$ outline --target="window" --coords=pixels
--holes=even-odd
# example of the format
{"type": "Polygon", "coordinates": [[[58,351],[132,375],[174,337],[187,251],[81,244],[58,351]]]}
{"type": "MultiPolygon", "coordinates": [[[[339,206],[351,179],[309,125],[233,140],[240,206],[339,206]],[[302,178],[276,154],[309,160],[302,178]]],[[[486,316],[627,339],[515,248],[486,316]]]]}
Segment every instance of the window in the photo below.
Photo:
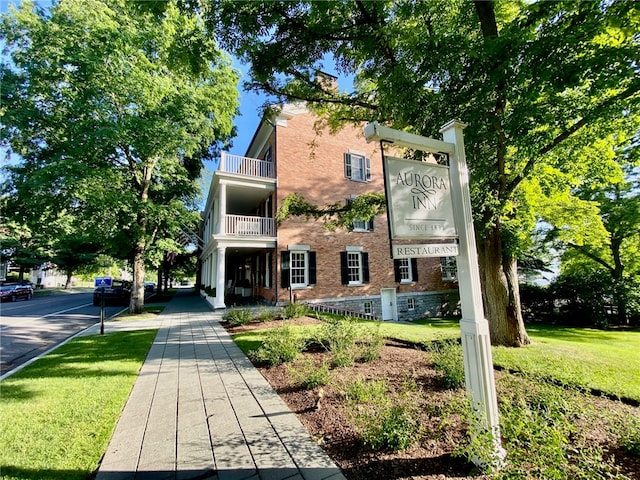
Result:
{"type": "Polygon", "coordinates": [[[281,251],[281,286],[284,288],[303,288],[316,283],[316,252],[301,250],[281,251]]]}
{"type": "Polygon", "coordinates": [[[395,281],[399,283],[410,283],[414,282],[418,280],[418,276],[417,261],[414,257],[410,259],[398,259],[394,260],[394,269],[395,281]]]}
{"type": "Polygon", "coordinates": [[[370,159],[366,158],[364,155],[352,153],[344,153],[344,167],[345,177],[355,181],[359,181],[363,182],[371,180],[371,165],[370,159]]]}
{"type": "Polygon", "coordinates": [[[408,310],[415,310],[415,300],[413,297],[409,297],[407,300],[407,306],[408,310]]]}
{"type": "Polygon", "coordinates": [[[341,258],[341,280],[343,285],[359,285],[369,283],[368,253],[362,251],[357,247],[352,247],[350,250],[348,246],[348,251],[340,252],[341,258]]]}
{"type": "Polygon", "coordinates": [[[363,310],[365,314],[372,314],[373,312],[372,306],[372,302],[370,301],[365,301],[363,306],[363,310]]]}
{"type": "MultiPolygon", "coordinates": [[[[369,220],[354,220],[352,226],[353,231],[360,232],[372,232],[374,229],[374,222],[373,218],[369,220]]],[[[349,205],[357,196],[353,196],[345,201],[349,205]]]]}
{"type": "Polygon", "coordinates": [[[457,272],[456,257],[441,257],[440,259],[442,275],[442,281],[452,282],[457,280],[457,272]]]}

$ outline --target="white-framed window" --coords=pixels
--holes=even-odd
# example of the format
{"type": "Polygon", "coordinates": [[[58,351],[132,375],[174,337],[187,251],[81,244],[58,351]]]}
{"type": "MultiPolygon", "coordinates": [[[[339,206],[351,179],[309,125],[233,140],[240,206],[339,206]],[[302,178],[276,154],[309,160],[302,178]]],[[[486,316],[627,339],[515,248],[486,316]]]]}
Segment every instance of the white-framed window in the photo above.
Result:
{"type": "Polygon", "coordinates": [[[418,281],[418,273],[417,260],[414,258],[408,258],[404,259],[394,259],[394,269],[395,281],[399,283],[410,283],[418,281]]]}
{"type": "Polygon", "coordinates": [[[341,281],[343,285],[360,285],[369,283],[368,253],[363,251],[362,247],[347,247],[347,251],[340,252],[341,260],[341,281]]]}
{"type": "Polygon", "coordinates": [[[415,300],[413,297],[409,297],[407,300],[407,307],[409,311],[415,310],[415,300]]]}
{"type": "Polygon", "coordinates": [[[292,287],[301,287],[307,285],[307,252],[300,252],[292,251],[290,254],[290,281],[292,287]]]}
{"type": "Polygon", "coordinates": [[[441,257],[440,260],[442,275],[442,280],[448,282],[457,281],[457,270],[456,257],[441,257]]]}
{"type": "Polygon", "coordinates": [[[355,181],[366,182],[371,181],[371,161],[362,154],[356,153],[344,153],[344,167],[345,177],[355,181]]]}
{"type": "Polygon", "coordinates": [[[411,267],[411,263],[409,258],[405,258],[403,259],[399,259],[400,282],[403,283],[412,283],[411,267]]]}
{"type": "Polygon", "coordinates": [[[365,314],[372,314],[373,312],[373,306],[371,301],[365,301],[363,305],[363,310],[365,314]]]}
{"type": "Polygon", "coordinates": [[[281,252],[281,286],[284,288],[305,288],[316,283],[316,253],[307,249],[293,249],[281,252]]]}
{"type": "Polygon", "coordinates": [[[362,284],[362,271],[361,252],[347,252],[348,284],[362,284]]]}

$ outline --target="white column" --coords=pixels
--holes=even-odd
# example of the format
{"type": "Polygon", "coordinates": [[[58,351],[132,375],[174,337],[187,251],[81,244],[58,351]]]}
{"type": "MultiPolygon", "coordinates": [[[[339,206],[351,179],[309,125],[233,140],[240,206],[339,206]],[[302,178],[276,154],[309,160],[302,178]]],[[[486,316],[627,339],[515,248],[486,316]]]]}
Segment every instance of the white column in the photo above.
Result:
{"type": "Polygon", "coordinates": [[[225,222],[226,210],[226,183],[221,183],[219,187],[219,193],[217,205],[218,205],[217,211],[218,219],[218,227],[216,233],[218,234],[222,234],[226,233],[225,228],[226,220],[225,222]]]}
{"type": "Polygon", "coordinates": [[[224,302],[225,290],[225,280],[226,248],[218,246],[217,250],[216,267],[216,279],[215,277],[216,294],[214,302],[214,308],[227,308],[224,302]]]}
{"type": "Polygon", "coordinates": [[[484,431],[490,431],[494,445],[492,459],[477,459],[473,461],[480,466],[489,463],[498,468],[507,454],[501,446],[501,440],[488,320],[484,317],[478,261],[469,190],[469,176],[464,147],[463,134],[464,123],[454,120],[441,127],[444,141],[455,145],[455,152],[450,158],[450,175],[454,218],[459,238],[459,254],[457,258],[458,279],[462,313],[462,318],[460,322],[464,361],[466,387],[471,396],[472,403],[477,415],[477,420],[484,431]]]}

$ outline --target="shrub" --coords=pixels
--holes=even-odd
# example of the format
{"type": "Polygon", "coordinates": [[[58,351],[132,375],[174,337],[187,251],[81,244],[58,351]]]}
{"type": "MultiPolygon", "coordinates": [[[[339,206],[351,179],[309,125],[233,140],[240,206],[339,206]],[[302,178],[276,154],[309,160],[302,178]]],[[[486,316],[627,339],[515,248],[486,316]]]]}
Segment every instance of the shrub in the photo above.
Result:
{"type": "Polygon", "coordinates": [[[426,349],[430,352],[435,371],[439,371],[442,375],[440,379],[441,384],[444,388],[451,389],[463,388],[465,384],[465,376],[462,349],[457,339],[446,339],[432,342],[426,349]]]}
{"type": "Polygon", "coordinates": [[[294,382],[302,386],[307,389],[311,389],[320,386],[328,385],[330,382],[332,377],[329,362],[323,361],[320,365],[316,365],[312,358],[308,358],[291,366],[290,366],[288,370],[294,382]]]}
{"type": "Polygon", "coordinates": [[[380,323],[378,322],[376,330],[370,329],[364,330],[358,342],[359,360],[366,362],[370,362],[380,358],[382,350],[384,346],[384,338],[380,331],[380,323]]]}
{"type": "Polygon", "coordinates": [[[636,457],[640,457],[640,419],[632,418],[626,421],[620,426],[619,433],[619,443],[621,447],[636,457]]]}
{"type": "Polygon", "coordinates": [[[227,312],[223,315],[223,320],[228,321],[230,325],[235,326],[248,324],[253,319],[253,315],[251,311],[247,309],[232,309],[227,312]]]}
{"type": "Polygon", "coordinates": [[[306,316],[308,310],[305,304],[299,303],[288,303],[282,310],[282,317],[285,319],[293,319],[301,317],[306,316]]]}
{"type": "Polygon", "coordinates": [[[387,397],[387,383],[383,380],[366,380],[361,377],[356,378],[356,379],[341,387],[341,392],[348,404],[377,403],[383,400],[387,397]]]}
{"type": "Polygon", "coordinates": [[[272,321],[275,319],[275,313],[272,309],[268,308],[261,308],[258,313],[256,317],[259,321],[264,323],[272,321]]]}
{"type": "Polygon", "coordinates": [[[290,326],[286,324],[270,330],[266,332],[266,336],[260,348],[252,353],[252,358],[260,362],[264,362],[270,365],[279,365],[285,363],[294,361],[299,356],[306,346],[306,339],[298,335],[290,326]]]}
{"type": "Polygon", "coordinates": [[[374,449],[381,449],[395,451],[403,450],[412,445],[419,430],[419,425],[415,418],[413,413],[407,405],[381,405],[371,410],[361,410],[356,423],[356,427],[363,439],[364,443],[374,449]]]}
{"type": "Polygon", "coordinates": [[[356,339],[358,335],[358,330],[356,322],[351,317],[327,320],[322,326],[319,331],[316,339],[331,355],[333,365],[339,367],[352,365],[356,359],[356,339]]]}

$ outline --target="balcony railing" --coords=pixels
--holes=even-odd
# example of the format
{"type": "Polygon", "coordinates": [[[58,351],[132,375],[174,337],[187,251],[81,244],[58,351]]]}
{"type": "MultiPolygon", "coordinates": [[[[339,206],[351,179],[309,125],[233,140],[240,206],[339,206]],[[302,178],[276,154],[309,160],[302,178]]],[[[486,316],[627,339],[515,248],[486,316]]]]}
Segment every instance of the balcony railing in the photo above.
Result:
{"type": "Polygon", "coordinates": [[[273,162],[235,155],[223,151],[221,156],[220,167],[220,171],[255,177],[270,178],[275,178],[275,170],[273,162]]]}
{"type": "Polygon", "coordinates": [[[262,236],[269,237],[275,237],[276,235],[275,219],[272,218],[236,215],[225,215],[225,228],[224,232],[229,235],[258,237],[262,236]]]}

